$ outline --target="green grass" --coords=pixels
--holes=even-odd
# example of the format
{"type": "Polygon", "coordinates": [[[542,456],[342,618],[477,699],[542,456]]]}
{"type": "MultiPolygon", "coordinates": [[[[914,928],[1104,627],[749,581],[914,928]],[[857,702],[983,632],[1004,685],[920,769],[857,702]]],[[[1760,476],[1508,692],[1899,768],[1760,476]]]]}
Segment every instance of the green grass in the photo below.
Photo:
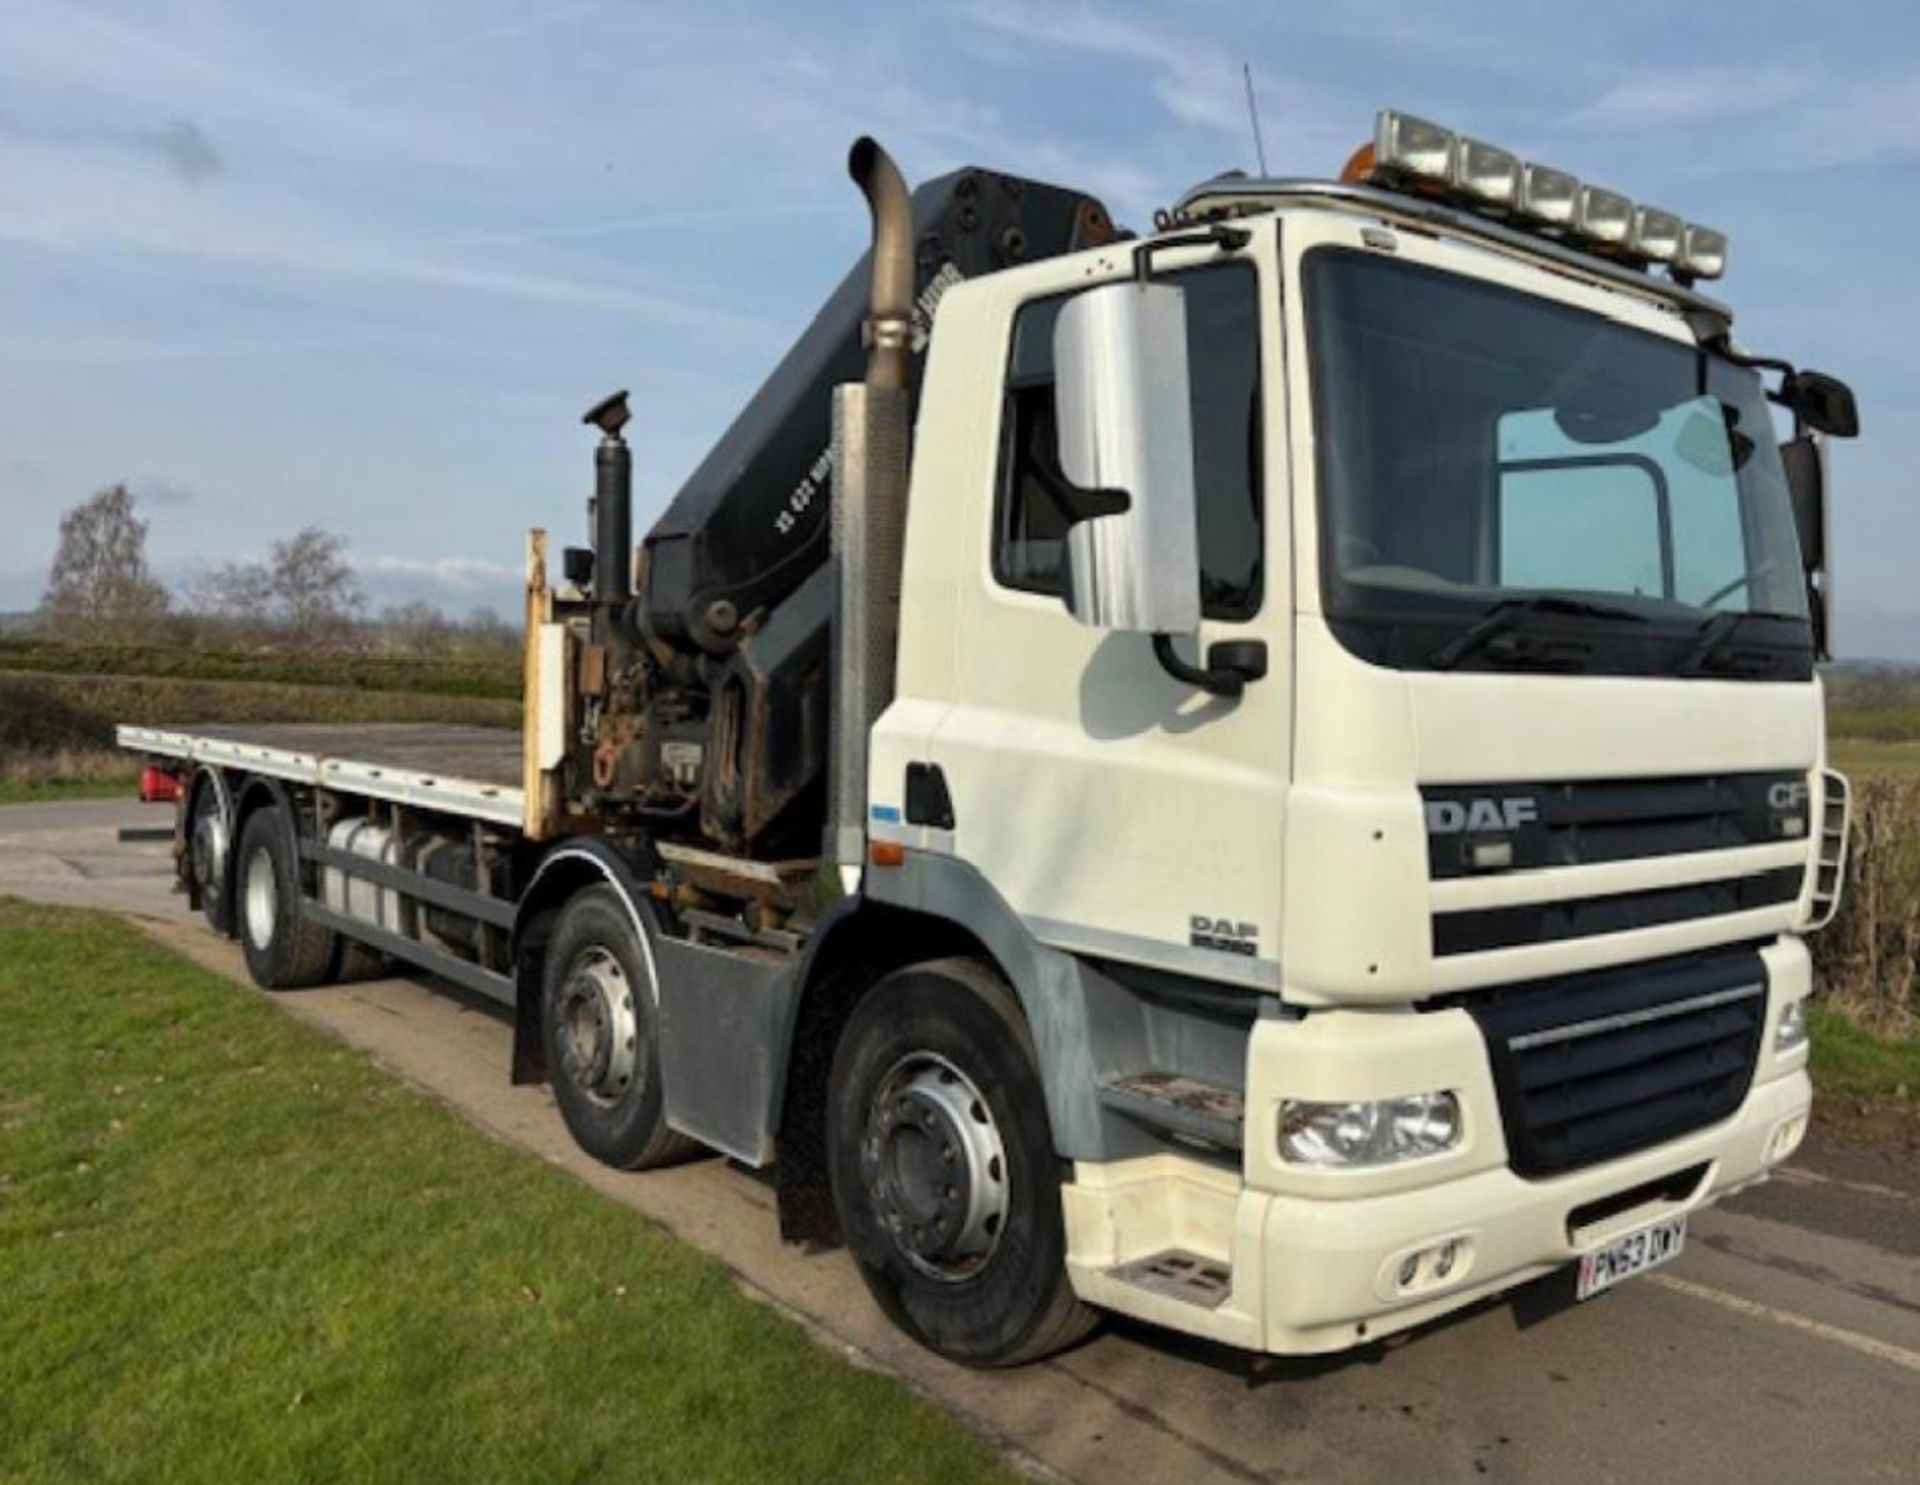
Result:
{"type": "Polygon", "coordinates": [[[1874,1034],[1837,1011],[1817,1006],[1810,1013],[1811,1069],[1817,1091],[1872,1101],[1920,1102],[1920,1037],[1890,1038],[1874,1034]]]}
{"type": "Polygon", "coordinates": [[[136,786],[136,775],[130,772],[121,777],[38,781],[0,779],[0,805],[111,798],[134,799],[136,786]]]}
{"type": "Polygon", "coordinates": [[[987,1446],[893,1380],[853,1368],[741,1293],[723,1269],[529,1155],[498,1144],[255,995],[155,947],[117,920],[0,901],[0,1478],[11,1482],[390,1481],[968,1481],[1011,1478],[987,1446]]]}

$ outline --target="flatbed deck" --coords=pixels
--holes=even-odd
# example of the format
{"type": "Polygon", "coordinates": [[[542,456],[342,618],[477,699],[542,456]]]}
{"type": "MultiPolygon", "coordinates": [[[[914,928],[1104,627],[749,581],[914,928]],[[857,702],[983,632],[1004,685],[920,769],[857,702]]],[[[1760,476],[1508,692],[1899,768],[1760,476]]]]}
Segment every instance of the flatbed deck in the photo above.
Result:
{"type": "Polygon", "coordinates": [[[331,788],[504,825],[522,826],[525,818],[521,735],[515,730],[458,724],[385,723],[342,726],[323,724],[214,724],[174,727],[119,726],[116,737],[120,747],[156,756],[242,768],[256,774],[331,788]]]}

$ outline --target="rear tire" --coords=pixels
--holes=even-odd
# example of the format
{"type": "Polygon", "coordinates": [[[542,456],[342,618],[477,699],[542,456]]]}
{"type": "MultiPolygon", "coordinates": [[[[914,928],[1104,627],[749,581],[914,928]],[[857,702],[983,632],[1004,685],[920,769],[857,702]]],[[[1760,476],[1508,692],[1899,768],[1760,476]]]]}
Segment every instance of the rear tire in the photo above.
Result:
{"type": "Polygon", "coordinates": [[[217,933],[230,938],[234,933],[234,915],[232,906],[231,865],[234,858],[231,824],[225,813],[221,791],[210,776],[203,775],[193,784],[187,828],[188,869],[193,879],[201,911],[208,925],[217,933]]]}
{"type": "Polygon", "coordinates": [[[279,807],[258,808],[245,821],[234,866],[234,899],[238,932],[250,975],[260,987],[272,990],[305,988],[326,982],[336,952],[336,935],[304,914],[292,824],[279,807]]]}
{"type": "Polygon", "coordinates": [[[657,995],[645,950],[623,902],[612,889],[601,885],[578,894],[563,909],[547,949],[542,982],[541,1030],[548,1076],[564,1120],[579,1147],[599,1161],[619,1169],[637,1170],[672,1164],[701,1152],[702,1146],[667,1126],[659,1061],[657,995]]]}
{"type": "Polygon", "coordinates": [[[1068,1277],[1058,1161],[1029,1036],[1012,991],[995,973],[972,959],[952,959],[903,969],[883,979],[855,1008],[836,1051],[828,1092],[827,1139],[833,1198],[843,1236],[870,1291],[891,1319],[922,1345],[953,1360],[975,1366],[1008,1367],[1037,1360],[1081,1340],[1097,1322],[1097,1314],[1077,1300],[1068,1277]]]}
{"type": "Polygon", "coordinates": [[[327,978],[330,983],[357,983],[387,978],[394,973],[394,960],[385,952],[358,941],[336,934],[337,946],[334,963],[327,978]]]}

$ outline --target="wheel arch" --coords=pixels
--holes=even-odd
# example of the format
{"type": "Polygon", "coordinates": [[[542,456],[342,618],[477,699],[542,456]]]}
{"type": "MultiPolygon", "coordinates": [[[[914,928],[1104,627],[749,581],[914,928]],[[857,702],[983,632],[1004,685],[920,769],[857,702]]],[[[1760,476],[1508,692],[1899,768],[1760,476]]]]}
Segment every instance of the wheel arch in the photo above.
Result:
{"type": "Polygon", "coordinates": [[[558,843],[544,855],[517,902],[509,947],[515,983],[515,1023],[510,1080],[517,1085],[543,1083],[547,1077],[540,1026],[542,982],[546,949],[561,911],[578,893],[603,884],[614,888],[631,918],[650,972],[658,983],[652,937],[657,932],[641,874],[626,856],[596,836],[558,843]]]}
{"type": "Polygon", "coordinates": [[[858,1001],[886,975],[911,965],[962,956],[986,964],[1011,987],[1032,1042],[1055,1150],[1064,1158],[1103,1158],[1108,1151],[1093,1069],[1093,1021],[1100,1011],[1100,987],[1091,983],[1080,960],[1039,943],[988,883],[966,864],[911,851],[906,867],[889,869],[883,896],[872,890],[842,900],[824,917],[799,966],[790,1033],[780,1051],[783,1083],[777,1102],[779,1156],[776,1183],[782,1232],[790,1241],[838,1241],[827,1184],[824,1109],[828,1079],[839,1036],[858,1001]]]}

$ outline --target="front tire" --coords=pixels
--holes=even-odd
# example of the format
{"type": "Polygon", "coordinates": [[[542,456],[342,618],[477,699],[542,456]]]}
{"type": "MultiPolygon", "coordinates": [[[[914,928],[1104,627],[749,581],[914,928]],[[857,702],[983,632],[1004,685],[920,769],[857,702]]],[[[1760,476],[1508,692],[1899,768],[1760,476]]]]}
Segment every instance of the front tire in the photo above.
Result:
{"type": "Polygon", "coordinates": [[[866,1284],[887,1315],[917,1341],[945,1357],[974,1366],[1011,1366],[1034,1361],[1072,1344],[1092,1330],[1097,1315],[1077,1300],[1068,1278],[1058,1163],[1030,1040],[1013,993],[996,974],[973,960],[953,959],[903,969],[883,979],[856,1007],[836,1051],[828,1094],[827,1139],[833,1196],[841,1230],[866,1284]]]}
{"type": "Polygon", "coordinates": [[[326,982],[335,957],[335,934],[309,918],[304,910],[292,822],[278,806],[258,809],[249,815],[241,832],[239,853],[235,859],[233,896],[238,933],[251,977],[262,988],[273,990],[305,988],[326,982]]]}
{"type": "Polygon", "coordinates": [[[548,946],[543,973],[541,1024],[545,1061],[556,1100],[574,1141],[591,1156],[617,1169],[646,1169],[674,1163],[699,1152],[700,1145],[667,1126],[659,1062],[657,996],[644,947],[620,897],[605,886],[585,890],[566,904],[548,946]]]}

